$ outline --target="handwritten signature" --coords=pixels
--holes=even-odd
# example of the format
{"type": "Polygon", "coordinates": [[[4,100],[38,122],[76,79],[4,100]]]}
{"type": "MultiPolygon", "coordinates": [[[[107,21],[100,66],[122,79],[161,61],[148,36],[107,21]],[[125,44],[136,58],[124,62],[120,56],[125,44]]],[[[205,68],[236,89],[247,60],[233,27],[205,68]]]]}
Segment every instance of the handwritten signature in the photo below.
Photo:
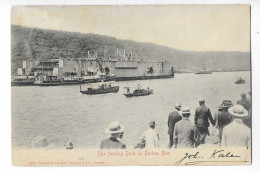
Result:
{"type": "Polygon", "coordinates": [[[241,157],[240,155],[236,155],[230,152],[226,152],[225,150],[214,150],[214,152],[212,153],[208,159],[208,160],[202,161],[201,159],[205,158],[198,152],[194,153],[196,154],[185,153],[184,157],[176,162],[177,165],[181,164],[182,162],[186,161],[185,163],[186,165],[190,165],[197,164],[198,162],[202,163],[200,162],[210,162],[209,160],[211,160],[215,158],[236,158],[241,157]],[[199,161],[193,161],[194,159],[197,160],[201,160],[199,161]],[[192,160],[190,163],[189,160],[192,160]]]}

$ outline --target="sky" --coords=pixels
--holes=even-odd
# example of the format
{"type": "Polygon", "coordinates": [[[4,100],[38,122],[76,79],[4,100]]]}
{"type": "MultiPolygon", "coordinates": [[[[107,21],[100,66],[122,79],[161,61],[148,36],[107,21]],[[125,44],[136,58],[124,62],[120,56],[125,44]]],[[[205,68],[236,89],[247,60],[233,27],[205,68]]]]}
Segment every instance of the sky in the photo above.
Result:
{"type": "Polygon", "coordinates": [[[136,6],[16,6],[11,9],[11,23],[17,25],[31,27],[85,33],[91,33],[105,35],[114,37],[118,39],[131,40],[141,42],[148,42],[166,46],[180,50],[197,51],[235,51],[250,52],[250,6],[246,5],[174,5],[142,6],[138,5],[136,6]]]}

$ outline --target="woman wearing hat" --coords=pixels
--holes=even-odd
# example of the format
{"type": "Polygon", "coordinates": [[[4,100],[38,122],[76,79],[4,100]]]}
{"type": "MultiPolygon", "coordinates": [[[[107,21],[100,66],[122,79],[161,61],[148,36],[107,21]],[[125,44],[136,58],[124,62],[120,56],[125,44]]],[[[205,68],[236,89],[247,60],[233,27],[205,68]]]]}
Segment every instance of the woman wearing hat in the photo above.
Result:
{"type": "Polygon", "coordinates": [[[100,147],[102,149],[126,149],[126,145],[120,142],[119,140],[122,139],[123,135],[124,127],[118,122],[111,122],[108,126],[106,130],[105,129],[105,133],[110,134],[110,137],[107,139],[102,141],[100,147]]]}
{"type": "Polygon", "coordinates": [[[228,111],[234,118],[234,120],[228,125],[224,128],[222,136],[222,141],[221,146],[224,147],[244,147],[249,148],[251,144],[251,130],[245,125],[244,124],[242,120],[248,115],[248,112],[243,106],[239,105],[234,105],[228,109],[228,111]]]}

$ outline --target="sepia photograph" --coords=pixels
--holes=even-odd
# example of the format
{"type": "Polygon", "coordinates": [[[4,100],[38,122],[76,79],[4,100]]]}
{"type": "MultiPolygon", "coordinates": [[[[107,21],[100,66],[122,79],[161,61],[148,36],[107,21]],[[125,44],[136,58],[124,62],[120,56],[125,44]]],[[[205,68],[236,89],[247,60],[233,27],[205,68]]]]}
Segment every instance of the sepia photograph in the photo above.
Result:
{"type": "Polygon", "coordinates": [[[240,4],[193,5],[188,5],[39,5],[14,5],[11,10],[11,76],[11,130],[12,164],[19,166],[105,166],[144,165],[158,166],[197,165],[250,165],[252,153],[252,88],[251,55],[251,4],[240,4]]]}

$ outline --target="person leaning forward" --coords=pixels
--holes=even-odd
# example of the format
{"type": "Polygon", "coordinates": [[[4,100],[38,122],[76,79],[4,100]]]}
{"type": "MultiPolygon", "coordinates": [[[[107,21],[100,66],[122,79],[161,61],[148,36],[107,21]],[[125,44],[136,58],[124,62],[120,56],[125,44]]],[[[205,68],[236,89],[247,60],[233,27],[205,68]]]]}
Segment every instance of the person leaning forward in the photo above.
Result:
{"type": "Polygon", "coordinates": [[[173,136],[175,124],[182,119],[182,116],[180,115],[181,113],[181,105],[180,103],[176,103],[175,106],[175,110],[169,114],[168,121],[168,132],[170,141],[168,147],[169,148],[171,148],[173,145],[173,136]]]}
{"type": "Polygon", "coordinates": [[[199,99],[199,102],[200,106],[196,109],[195,114],[194,122],[196,127],[195,132],[195,145],[196,147],[201,144],[205,144],[205,139],[207,135],[211,135],[209,133],[208,126],[209,128],[209,119],[213,126],[215,125],[215,121],[213,119],[209,108],[205,106],[205,99],[199,99]]]}
{"type": "Polygon", "coordinates": [[[107,139],[102,141],[100,147],[100,149],[126,149],[126,145],[120,142],[123,136],[124,128],[119,122],[111,122],[108,126],[106,130],[105,129],[105,133],[110,134],[110,137],[107,139]]]}

